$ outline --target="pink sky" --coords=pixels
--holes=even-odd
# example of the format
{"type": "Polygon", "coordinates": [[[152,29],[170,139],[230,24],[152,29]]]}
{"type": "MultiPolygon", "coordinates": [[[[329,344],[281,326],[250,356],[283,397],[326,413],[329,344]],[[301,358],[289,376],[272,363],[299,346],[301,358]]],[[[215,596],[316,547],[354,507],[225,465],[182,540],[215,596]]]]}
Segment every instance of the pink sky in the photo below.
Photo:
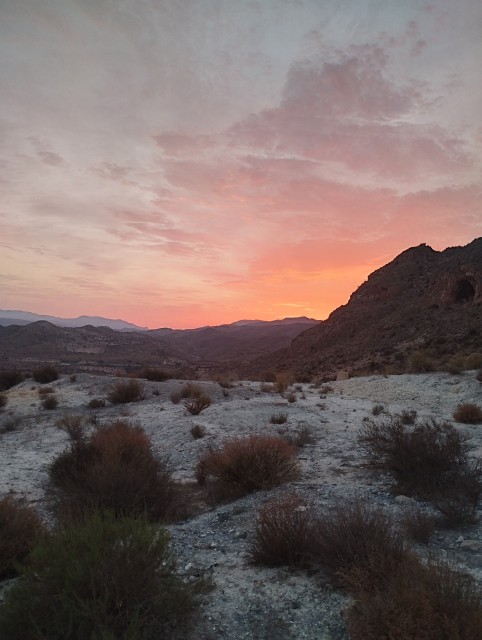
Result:
{"type": "Polygon", "coordinates": [[[0,307],[62,316],[93,315],[121,318],[148,327],[191,327],[250,318],[268,319],[304,315],[323,319],[375,270],[410,246],[426,243],[438,250],[467,243],[482,235],[482,73],[482,5],[479,0],[423,2],[416,0],[238,0],[234,2],[211,0],[1,0],[0,11],[0,307]]]}

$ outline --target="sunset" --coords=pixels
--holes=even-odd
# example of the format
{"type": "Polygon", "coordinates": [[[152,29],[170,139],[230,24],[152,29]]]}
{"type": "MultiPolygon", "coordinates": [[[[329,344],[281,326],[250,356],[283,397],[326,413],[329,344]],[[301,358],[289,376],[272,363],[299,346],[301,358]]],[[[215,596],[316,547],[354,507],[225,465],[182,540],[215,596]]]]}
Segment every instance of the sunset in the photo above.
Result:
{"type": "Polygon", "coordinates": [[[388,0],[176,0],[0,0],[0,307],[68,317],[84,314],[123,319],[141,326],[187,328],[228,323],[244,318],[265,320],[301,316],[323,319],[344,303],[368,275],[408,248],[425,243],[438,251],[482,237],[482,79],[482,5],[479,0],[425,2],[388,0]]]}

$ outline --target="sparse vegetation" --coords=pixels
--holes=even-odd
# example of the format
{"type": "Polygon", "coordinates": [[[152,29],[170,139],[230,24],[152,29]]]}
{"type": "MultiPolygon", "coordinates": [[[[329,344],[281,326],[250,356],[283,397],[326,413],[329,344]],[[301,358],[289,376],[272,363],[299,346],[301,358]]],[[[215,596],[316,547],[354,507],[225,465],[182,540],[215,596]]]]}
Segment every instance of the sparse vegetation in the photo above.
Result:
{"type": "Polygon", "coordinates": [[[205,394],[201,394],[201,395],[185,401],[184,405],[187,411],[192,415],[199,415],[204,409],[208,408],[211,404],[211,398],[205,394]]]}
{"type": "Polygon", "coordinates": [[[297,448],[302,448],[307,445],[315,443],[315,438],[310,428],[306,426],[302,426],[290,440],[297,448]]]}
{"type": "Polygon", "coordinates": [[[203,438],[206,434],[206,429],[201,425],[195,425],[191,428],[190,432],[193,438],[195,439],[199,439],[203,438]]]}
{"type": "Polygon", "coordinates": [[[291,381],[290,375],[286,372],[281,372],[277,374],[276,373],[275,389],[277,393],[282,394],[285,392],[290,385],[291,381]]]}
{"type": "Polygon", "coordinates": [[[241,495],[263,489],[269,489],[289,481],[295,480],[299,475],[299,463],[295,456],[296,448],[288,443],[285,438],[266,436],[252,435],[244,438],[237,438],[226,442],[219,450],[209,449],[200,459],[196,467],[196,478],[200,484],[213,489],[215,495],[221,497],[227,495],[241,495]]]}
{"type": "Polygon", "coordinates": [[[11,640],[23,640],[58,639],[83,640],[87,638],[127,640],[168,637],[189,618],[205,585],[200,579],[187,584],[177,574],[176,563],[169,546],[169,536],[163,529],[154,529],[144,520],[115,517],[111,514],[95,512],[84,520],[70,522],[41,537],[30,555],[28,567],[23,570],[20,580],[7,592],[5,601],[0,607],[0,635],[11,640]]]}
{"type": "Polygon", "coordinates": [[[269,566],[288,565],[292,567],[306,564],[310,558],[313,542],[313,511],[298,494],[292,493],[270,499],[259,511],[256,526],[255,535],[249,552],[252,563],[269,566]]]}
{"type": "Polygon", "coordinates": [[[279,412],[281,413],[273,414],[270,418],[270,423],[272,424],[279,425],[287,423],[288,415],[287,413],[283,413],[279,412]]]}
{"type": "Polygon", "coordinates": [[[264,393],[273,393],[275,390],[275,386],[273,383],[267,382],[262,382],[260,385],[260,390],[264,393]]]}
{"type": "Polygon", "coordinates": [[[52,484],[52,492],[61,511],[76,513],[83,513],[92,508],[108,509],[119,515],[145,515],[152,520],[173,518],[184,508],[182,504],[176,504],[178,494],[166,463],[156,458],[152,450],[150,440],[142,429],[125,421],[117,421],[97,429],[87,438],[72,441],[69,447],[54,459],[49,468],[49,473],[52,484]]]}
{"type": "Polygon", "coordinates": [[[166,370],[161,369],[153,367],[145,367],[135,374],[137,378],[144,379],[150,381],[162,382],[171,379],[171,374],[166,370]]]}
{"type": "Polygon", "coordinates": [[[81,440],[85,435],[85,424],[84,420],[82,416],[76,415],[70,413],[66,413],[56,422],[56,426],[66,432],[72,441],[81,440]]]}
{"type": "Polygon", "coordinates": [[[49,386],[50,387],[39,387],[37,391],[40,398],[49,394],[53,394],[55,391],[53,387],[49,386]]]}
{"type": "Polygon", "coordinates": [[[103,399],[96,398],[92,398],[89,402],[87,406],[91,409],[96,409],[100,408],[105,407],[106,401],[103,399]]]}
{"type": "Polygon", "coordinates": [[[415,423],[417,415],[417,411],[415,410],[403,410],[400,414],[400,419],[404,425],[411,425],[415,423]]]}
{"type": "Polygon", "coordinates": [[[110,389],[108,395],[108,400],[113,404],[123,404],[135,402],[138,402],[144,399],[144,390],[143,385],[134,379],[126,381],[120,381],[114,384],[110,389]]]}
{"type": "Polygon", "coordinates": [[[0,579],[11,577],[17,573],[17,563],[23,561],[31,550],[42,529],[42,524],[36,512],[28,505],[24,499],[8,494],[0,500],[0,579]]]}
{"type": "Polygon", "coordinates": [[[385,407],[381,404],[375,404],[372,408],[371,413],[375,416],[377,416],[385,412],[385,407]]]}
{"type": "Polygon", "coordinates": [[[432,372],[437,370],[437,363],[429,354],[424,351],[416,351],[411,354],[409,359],[409,363],[408,368],[409,372],[414,373],[423,373],[432,372]]]}
{"type": "Polygon", "coordinates": [[[289,403],[294,403],[298,400],[297,399],[296,393],[292,392],[291,392],[286,395],[286,398],[289,403]]]}
{"type": "Polygon", "coordinates": [[[2,392],[0,392],[0,409],[5,407],[8,401],[8,397],[6,393],[2,392]]]}
{"type": "Polygon", "coordinates": [[[43,409],[48,410],[52,410],[56,409],[59,403],[57,398],[55,395],[51,394],[46,394],[48,395],[44,395],[41,401],[41,405],[43,409]]]}
{"type": "Polygon", "coordinates": [[[411,428],[405,426],[398,415],[383,422],[367,421],[359,432],[358,439],[362,447],[368,454],[373,465],[383,467],[392,474],[397,483],[397,489],[402,492],[431,500],[441,511],[452,524],[473,519],[482,490],[482,468],[478,460],[470,458],[469,453],[472,448],[467,435],[460,432],[448,423],[442,423],[432,420],[411,428]]]}
{"type": "Polygon", "coordinates": [[[478,405],[471,403],[466,403],[458,406],[453,415],[454,420],[461,423],[468,424],[477,424],[482,423],[482,409],[478,405]]]}
{"type": "Polygon", "coordinates": [[[183,399],[196,398],[203,395],[203,391],[199,385],[190,382],[183,385],[180,389],[175,391],[171,393],[170,398],[173,404],[178,404],[182,398],[183,399]]]}
{"type": "Polygon", "coordinates": [[[32,375],[34,381],[40,384],[45,384],[50,383],[56,381],[59,377],[58,371],[55,367],[51,366],[45,366],[33,370],[32,375]]]}
{"type": "Polygon", "coordinates": [[[438,520],[435,517],[419,507],[412,505],[405,511],[401,519],[401,525],[408,538],[413,541],[421,543],[428,543],[435,529],[438,520]]]}
{"type": "Polygon", "coordinates": [[[21,383],[24,379],[24,375],[15,369],[11,370],[0,371],[0,391],[5,391],[21,383]]]}

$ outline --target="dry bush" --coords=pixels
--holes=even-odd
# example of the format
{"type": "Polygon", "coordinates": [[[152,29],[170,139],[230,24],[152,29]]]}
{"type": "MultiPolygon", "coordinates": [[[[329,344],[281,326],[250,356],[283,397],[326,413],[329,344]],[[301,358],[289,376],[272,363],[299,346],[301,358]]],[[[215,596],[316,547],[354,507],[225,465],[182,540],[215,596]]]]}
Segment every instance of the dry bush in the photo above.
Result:
{"type": "Polygon", "coordinates": [[[316,440],[310,428],[306,426],[301,427],[291,439],[292,444],[298,448],[302,448],[307,445],[314,444],[316,440]]]}
{"type": "Polygon", "coordinates": [[[66,432],[72,441],[76,441],[84,438],[85,434],[85,423],[82,416],[66,413],[56,422],[56,426],[66,432]]]}
{"type": "Polygon", "coordinates": [[[108,400],[113,404],[122,404],[142,401],[144,398],[144,390],[143,385],[136,380],[132,379],[127,381],[120,381],[112,385],[108,393],[108,400]]]}
{"type": "Polygon", "coordinates": [[[206,588],[206,581],[197,580],[187,583],[177,573],[175,559],[169,547],[169,535],[162,529],[154,528],[143,519],[117,518],[109,513],[96,512],[82,521],[70,522],[41,537],[29,558],[29,564],[18,581],[6,593],[5,601],[0,608],[0,633],[2,638],[13,640],[95,640],[145,640],[157,638],[174,638],[174,631],[187,631],[186,623],[198,602],[198,596],[206,588]]]}
{"type": "Polygon", "coordinates": [[[437,365],[434,359],[430,355],[423,351],[416,351],[411,354],[409,360],[408,369],[410,373],[421,373],[432,372],[437,369],[437,365]]]}
{"type": "Polygon", "coordinates": [[[474,370],[479,369],[482,365],[482,353],[473,353],[466,356],[465,363],[465,370],[474,370]]]}
{"type": "Polygon", "coordinates": [[[211,399],[207,394],[202,394],[196,397],[185,401],[184,405],[187,411],[192,415],[199,415],[204,409],[208,408],[211,404],[211,399]]]}
{"type": "Polygon", "coordinates": [[[289,393],[285,396],[288,402],[290,403],[294,403],[297,401],[297,397],[295,393],[294,392],[290,392],[292,393],[289,393]]]}
{"type": "Polygon", "coordinates": [[[334,389],[331,385],[327,384],[323,384],[319,389],[319,393],[321,397],[322,396],[325,395],[334,391],[334,389]]]}
{"type": "Polygon", "coordinates": [[[466,366],[466,359],[461,355],[455,355],[450,358],[447,361],[444,368],[448,373],[455,375],[459,375],[465,370],[466,366]]]}
{"type": "Polygon", "coordinates": [[[24,375],[15,369],[13,370],[0,371],[0,391],[5,391],[21,383],[24,379],[24,375]]]}
{"type": "Polygon", "coordinates": [[[41,405],[43,409],[48,410],[53,410],[57,408],[58,404],[58,400],[56,396],[51,394],[49,394],[44,396],[41,402],[41,405]]]}
{"type": "Polygon", "coordinates": [[[82,513],[92,508],[108,509],[123,515],[145,515],[153,520],[175,517],[177,508],[182,509],[183,505],[176,505],[177,491],[166,463],[155,457],[148,437],[140,427],[131,425],[124,421],[116,421],[95,431],[87,438],[71,442],[70,446],[54,459],[49,468],[53,495],[61,511],[76,513],[82,513]]]}
{"type": "Polygon", "coordinates": [[[373,414],[371,415],[377,416],[385,412],[385,408],[384,405],[380,404],[375,404],[372,408],[371,413],[373,414]]]}
{"type": "Polygon", "coordinates": [[[383,585],[375,590],[368,587],[365,576],[354,570],[348,577],[348,585],[354,596],[355,602],[348,615],[349,631],[351,640],[378,640],[383,639],[400,640],[477,640],[482,637],[482,596],[471,576],[462,572],[455,566],[436,559],[431,559],[425,564],[413,558],[400,566],[396,574],[387,575],[383,585]]]}
{"type": "Polygon", "coordinates": [[[415,542],[427,544],[434,532],[437,522],[437,518],[424,510],[416,506],[410,506],[401,517],[401,525],[403,530],[409,539],[415,542]]]}
{"type": "Polygon", "coordinates": [[[94,398],[89,401],[89,402],[87,406],[91,409],[96,409],[100,408],[105,407],[106,401],[103,399],[94,398]]]}
{"type": "Polygon", "coordinates": [[[217,380],[217,381],[219,385],[222,389],[231,389],[235,387],[235,384],[229,381],[224,379],[219,379],[221,380],[217,380]]]}
{"type": "Polygon", "coordinates": [[[262,382],[260,386],[260,390],[265,393],[271,393],[275,391],[275,386],[273,383],[267,382],[262,382]]]}
{"type": "Polygon", "coordinates": [[[0,409],[6,406],[6,405],[8,401],[8,397],[6,393],[2,392],[0,392],[0,409]]]}
{"type": "Polygon", "coordinates": [[[9,494],[0,500],[0,579],[8,578],[16,574],[17,563],[23,560],[31,550],[42,529],[41,521],[35,511],[27,504],[25,500],[9,494]]]}
{"type": "Polygon", "coordinates": [[[291,384],[291,376],[286,372],[281,372],[277,374],[276,373],[275,389],[277,393],[283,394],[291,384]]]}
{"type": "Polygon", "coordinates": [[[299,463],[295,456],[296,448],[282,438],[269,436],[251,435],[244,438],[238,438],[225,442],[221,449],[217,450],[209,449],[198,461],[195,472],[199,484],[213,489],[213,494],[221,498],[225,495],[242,495],[258,490],[269,489],[287,482],[294,480],[299,477],[299,463]]]}
{"type": "Polygon", "coordinates": [[[404,425],[411,425],[415,423],[417,415],[417,411],[415,410],[403,410],[400,414],[400,419],[404,425]]]}
{"type": "Polygon", "coordinates": [[[278,414],[273,414],[270,418],[270,423],[273,424],[279,425],[281,424],[285,424],[287,421],[288,416],[287,413],[276,413],[278,414]]]}
{"type": "Polygon", "coordinates": [[[21,423],[21,418],[18,416],[11,415],[5,418],[0,425],[2,430],[5,432],[9,432],[16,431],[20,427],[21,423]]]}
{"type": "Polygon", "coordinates": [[[35,369],[32,373],[32,376],[35,382],[42,384],[53,382],[59,378],[58,372],[56,368],[52,366],[46,366],[35,369]]]}
{"type": "Polygon", "coordinates": [[[135,377],[143,379],[150,381],[162,382],[170,379],[171,375],[168,371],[153,367],[145,367],[135,374],[134,373],[135,377]]]}
{"type": "Polygon", "coordinates": [[[206,430],[203,426],[199,425],[195,425],[191,428],[190,432],[193,438],[195,439],[199,439],[203,438],[206,434],[206,430]]]}
{"type": "Polygon", "coordinates": [[[482,409],[478,405],[471,403],[466,403],[458,406],[453,415],[454,420],[466,424],[477,424],[482,423],[482,409]]]}
{"type": "Polygon", "coordinates": [[[52,394],[56,391],[55,390],[53,387],[49,386],[50,387],[39,387],[37,391],[40,398],[47,395],[52,394]]]}
{"type": "Polygon", "coordinates": [[[379,508],[369,505],[365,500],[358,499],[354,501],[338,505],[329,513],[318,517],[315,527],[314,536],[311,552],[314,560],[328,572],[334,584],[347,587],[347,575],[355,568],[365,576],[366,581],[374,585],[383,583],[386,576],[397,572],[410,555],[410,550],[405,540],[387,514],[379,508]]]}
{"type": "Polygon", "coordinates": [[[468,435],[460,432],[448,423],[439,423],[432,419],[414,427],[410,428],[403,424],[399,416],[394,416],[383,422],[367,421],[358,433],[358,440],[363,449],[367,452],[373,465],[384,468],[392,474],[397,483],[398,490],[409,495],[414,495],[431,500],[442,512],[453,525],[459,517],[461,522],[473,520],[482,489],[482,467],[478,461],[469,457],[472,447],[468,435]]]}
{"type": "Polygon", "coordinates": [[[196,398],[203,395],[203,391],[199,385],[190,382],[185,384],[179,389],[171,393],[170,398],[173,404],[178,404],[182,398],[183,399],[196,398]]]}
{"type": "Polygon", "coordinates": [[[313,541],[313,511],[305,502],[302,497],[294,493],[273,498],[263,505],[259,511],[256,525],[255,536],[251,544],[249,552],[251,562],[269,566],[289,565],[293,567],[307,564],[313,541]]]}

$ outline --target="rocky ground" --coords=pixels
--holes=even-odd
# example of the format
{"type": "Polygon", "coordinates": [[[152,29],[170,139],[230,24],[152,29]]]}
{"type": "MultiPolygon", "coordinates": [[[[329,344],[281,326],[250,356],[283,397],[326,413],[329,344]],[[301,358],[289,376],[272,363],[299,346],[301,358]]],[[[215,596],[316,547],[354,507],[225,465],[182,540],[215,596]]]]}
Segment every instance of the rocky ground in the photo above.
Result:
{"type": "MultiPolygon", "coordinates": [[[[0,438],[0,496],[12,490],[24,494],[47,519],[49,506],[46,501],[47,465],[68,443],[68,436],[55,424],[65,412],[96,418],[99,423],[121,416],[143,426],[160,455],[169,455],[176,479],[185,482],[193,482],[195,462],[208,445],[217,445],[227,439],[252,433],[294,435],[307,427],[315,440],[299,451],[303,471],[299,480],[270,492],[260,492],[210,510],[188,521],[171,526],[172,542],[178,556],[180,569],[187,578],[206,572],[212,576],[216,587],[205,597],[196,634],[200,640],[254,638],[341,640],[347,638],[344,622],[344,611],[349,604],[348,597],[330,588],[322,574],[255,567],[248,563],[247,552],[253,535],[258,507],[274,494],[293,490],[303,495],[314,508],[327,509],[345,499],[362,496],[400,516],[411,501],[391,493],[389,477],[364,467],[365,458],[357,443],[357,432],[367,416],[371,418],[374,405],[382,405],[387,413],[415,409],[420,418],[431,416],[452,422],[452,413],[459,403],[472,402],[482,405],[482,386],[475,378],[475,371],[456,376],[444,373],[356,378],[330,384],[330,388],[316,388],[306,384],[295,386],[296,402],[290,403],[279,394],[262,392],[259,382],[236,382],[233,388],[224,391],[216,382],[198,382],[212,398],[213,404],[196,417],[188,414],[182,403],[172,404],[170,394],[182,386],[183,381],[145,382],[146,399],[126,405],[109,405],[94,411],[87,406],[91,398],[106,398],[109,388],[118,378],[80,374],[72,382],[67,376],[51,384],[59,401],[58,409],[41,410],[37,384],[28,380],[7,392],[8,402],[0,414],[0,425],[4,430],[0,438]],[[193,424],[205,427],[206,437],[195,441],[189,433],[193,424]],[[289,417],[284,425],[271,425],[270,416],[282,412],[289,417]]],[[[457,561],[482,584],[482,527],[481,523],[452,530],[438,529],[430,543],[419,548],[420,553],[435,552],[457,561]]],[[[472,437],[475,455],[482,457],[482,425],[457,425],[472,437]]]]}

